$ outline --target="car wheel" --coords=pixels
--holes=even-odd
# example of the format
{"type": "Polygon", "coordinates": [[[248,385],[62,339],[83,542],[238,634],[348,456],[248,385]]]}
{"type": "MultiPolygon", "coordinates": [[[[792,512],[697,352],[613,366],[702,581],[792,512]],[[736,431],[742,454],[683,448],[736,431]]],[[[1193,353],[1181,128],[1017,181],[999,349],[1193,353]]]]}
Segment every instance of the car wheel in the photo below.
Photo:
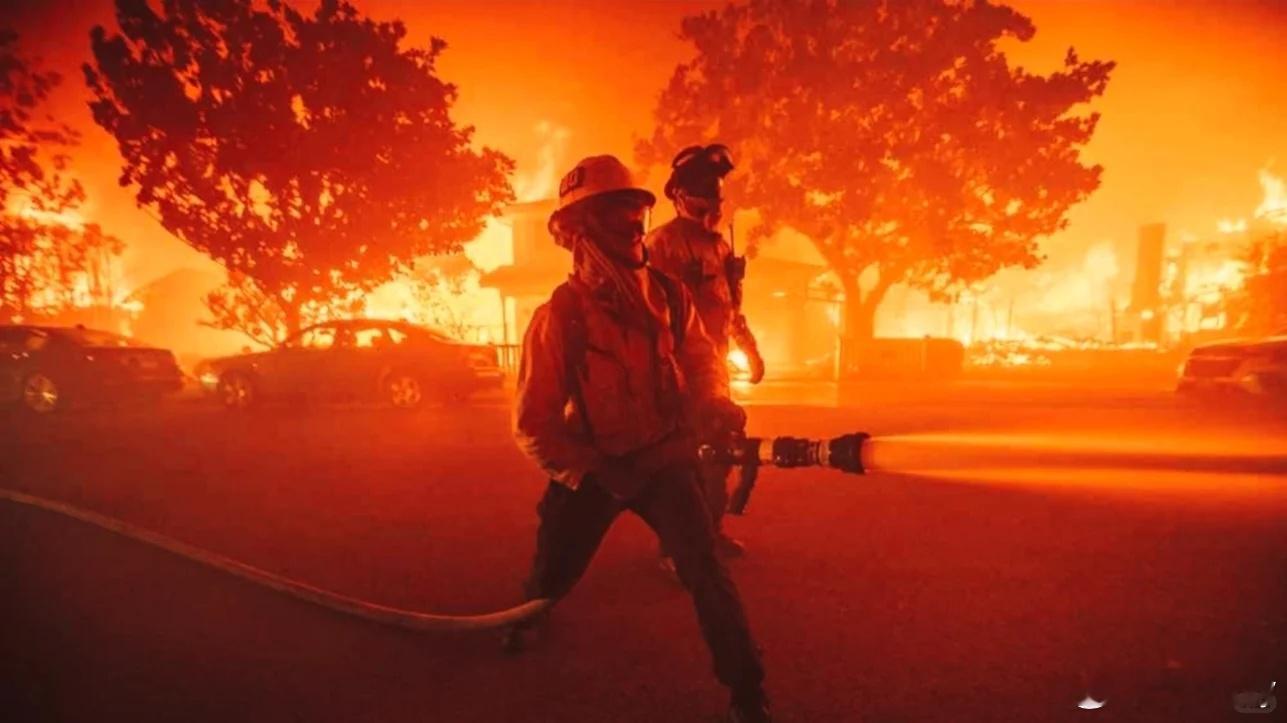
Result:
{"type": "Polygon", "coordinates": [[[423,404],[425,397],[425,390],[420,378],[413,374],[395,371],[386,378],[384,387],[387,401],[397,409],[417,409],[423,404]]]}
{"type": "Polygon", "coordinates": [[[22,402],[25,409],[38,414],[50,414],[60,409],[64,403],[62,392],[55,380],[48,375],[41,372],[37,372],[30,375],[24,380],[22,390],[22,402]]]}
{"type": "Polygon", "coordinates": [[[257,400],[257,391],[253,381],[248,375],[238,372],[230,372],[221,376],[218,385],[218,395],[220,400],[227,409],[246,409],[254,405],[257,400]]]}

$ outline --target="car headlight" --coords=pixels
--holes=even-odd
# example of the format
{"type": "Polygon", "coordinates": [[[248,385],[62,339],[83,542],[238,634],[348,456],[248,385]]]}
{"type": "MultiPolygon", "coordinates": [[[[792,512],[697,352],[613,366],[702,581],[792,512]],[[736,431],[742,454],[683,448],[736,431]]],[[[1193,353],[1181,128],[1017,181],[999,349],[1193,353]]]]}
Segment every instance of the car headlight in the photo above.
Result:
{"type": "Polygon", "coordinates": [[[206,388],[213,388],[217,386],[219,381],[219,375],[212,371],[207,370],[200,373],[198,377],[202,386],[206,388]]]}
{"type": "Polygon", "coordinates": [[[1259,394],[1264,392],[1264,388],[1261,382],[1259,374],[1251,373],[1241,376],[1238,380],[1238,386],[1245,391],[1254,394],[1259,394]]]}

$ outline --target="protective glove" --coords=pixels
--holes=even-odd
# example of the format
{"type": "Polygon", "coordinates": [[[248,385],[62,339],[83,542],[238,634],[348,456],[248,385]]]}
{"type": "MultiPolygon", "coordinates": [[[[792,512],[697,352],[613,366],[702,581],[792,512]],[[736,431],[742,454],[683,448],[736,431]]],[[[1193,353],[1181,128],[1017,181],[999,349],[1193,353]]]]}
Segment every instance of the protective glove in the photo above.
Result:
{"type": "Polygon", "coordinates": [[[715,397],[703,403],[697,410],[696,427],[700,437],[709,439],[745,429],[747,418],[745,410],[740,406],[727,397],[715,397]]]}
{"type": "Polygon", "coordinates": [[[639,474],[647,476],[672,467],[697,463],[698,440],[686,430],[677,430],[661,441],[629,455],[630,468],[639,474]]]}

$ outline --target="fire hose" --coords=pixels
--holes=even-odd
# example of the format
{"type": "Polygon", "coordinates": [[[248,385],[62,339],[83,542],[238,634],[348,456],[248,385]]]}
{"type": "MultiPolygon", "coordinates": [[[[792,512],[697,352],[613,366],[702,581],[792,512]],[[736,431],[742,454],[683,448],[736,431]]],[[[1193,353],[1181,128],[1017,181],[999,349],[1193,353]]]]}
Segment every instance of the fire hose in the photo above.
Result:
{"type": "MultiPolygon", "coordinates": [[[[423,632],[461,632],[497,629],[523,621],[548,609],[554,602],[548,599],[534,599],[504,610],[475,615],[446,615],[390,607],[352,597],[297,581],[89,510],[17,491],[0,488],[0,500],[60,515],[154,547],[260,586],[342,614],[382,624],[423,632]]],[[[704,444],[698,450],[698,459],[735,464],[767,464],[782,467],[822,466],[862,475],[861,447],[868,435],[860,434],[824,441],[785,437],[772,440],[738,437],[715,444],[704,444]]]]}
{"type": "Polygon", "coordinates": [[[64,516],[146,544],[252,583],[337,612],[382,624],[426,632],[484,630],[502,627],[523,620],[548,608],[552,602],[545,599],[533,600],[502,611],[478,615],[442,615],[388,607],[312,586],[182,542],[110,517],[70,505],[6,489],[0,489],[0,499],[64,516]]]}

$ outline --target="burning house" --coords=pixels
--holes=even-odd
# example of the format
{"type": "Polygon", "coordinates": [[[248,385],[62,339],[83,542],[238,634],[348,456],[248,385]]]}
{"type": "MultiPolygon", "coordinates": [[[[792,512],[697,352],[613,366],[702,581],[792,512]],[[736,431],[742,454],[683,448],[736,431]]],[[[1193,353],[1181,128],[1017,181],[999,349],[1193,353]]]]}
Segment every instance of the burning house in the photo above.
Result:
{"type": "Polygon", "coordinates": [[[546,226],[547,220],[556,205],[553,199],[515,203],[507,211],[505,218],[510,230],[511,261],[483,274],[479,282],[483,288],[495,290],[499,295],[499,305],[496,314],[501,323],[500,347],[508,367],[513,368],[517,360],[513,358],[536,308],[547,300],[552,290],[567,277],[570,258],[550,240],[546,226]]]}
{"type": "Polygon", "coordinates": [[[1243,219],[1218,221],[1215,233],[1202,236],[1182,233],[1177,243],[1167,244],[1165,228],[1161,223],[1141,227],[1139,234],[1138,261],[1129,314],[1133,324],[1119,341],[1137,339],[1167,347],[1184,346],[1217,338],[1265,331],[1252,318],[1245,306],[1248,293],[1257,298],[1253,303],[1265,304],[1274,293],[1270,283],[1266,294],[1255,292],[1279,271],[1287,217],[1287,196],[1283,190],[1284,181],[1263,169],[1259,174],[1264,198],[1250,221],[1243,219]]]}
{"type": "MultiPolygon", "coordinates": [[[[759,255],[748,264],[744,310],[757,335],[767,367],[774,377],[832,375],[842,300],[825,282],[826,266],[785,257],[787,249],[775,248],[776,255],[759,255]]],[[[502,322],[500,341],[502,356],[512,365],[519,344],[536,308],[548,300],[551,292],[569,273],[570,257],[550,240],[545,224],[556,203],[552,199],[517,203],[508,208],[504,221],[510,230],[513,260],[481,275],[480,286],[497,291],[499,299],[495,314],[502,322]]],[[[745,368],[745,358],[735,350],[730,355],[730,362],[735,369],[745,368]]]]}

